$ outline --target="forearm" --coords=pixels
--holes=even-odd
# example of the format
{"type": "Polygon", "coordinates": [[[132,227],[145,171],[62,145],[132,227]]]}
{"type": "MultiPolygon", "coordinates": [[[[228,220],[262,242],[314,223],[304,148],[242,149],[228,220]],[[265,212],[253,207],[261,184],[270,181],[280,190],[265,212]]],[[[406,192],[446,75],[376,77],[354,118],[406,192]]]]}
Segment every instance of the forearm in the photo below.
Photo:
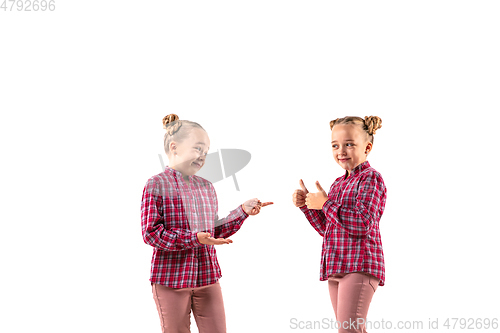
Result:
{"type": "Polygon", "coordinates": [[[326,229],[326,221],[325,214],[320,210],[313,209],[309,209],[305,204],[304,206],[300,207],[301,210],[304,214],[313,228],[323,237],[326,229]]]}
{"type": "Polygon", "coordinates": [[[175,228],[168,230],[164,229],[163,225],[158,225],[155,227],[145,227],[143,230],[143,239],[145,243],[158,249],[169,251],[180,251],[201,246],[203,245],[198,241],[197,233],[186,229],[181,229],[175,228]]]}
{"type": "Polygon", "coordinates": [[[230,213],[226,218],[218,219],[215,223],[214,238],[227,238],[231,236],[238,231],[241,227],[245,219],[249,216],[243,209],[241,205],[232,211],[230,213]]]}
{"type": "Polygon", "coordinates": [[[362,236],[367,235],[373,225],[374,217],[371,216],[366,210],[360,209],[362,205],[358,203],[355,208],[347,208],[338,203],[328,199],[325,203],[322,208],[327,220],[332,223],[337,227],[342,229],[353,236],[362,236]]]}

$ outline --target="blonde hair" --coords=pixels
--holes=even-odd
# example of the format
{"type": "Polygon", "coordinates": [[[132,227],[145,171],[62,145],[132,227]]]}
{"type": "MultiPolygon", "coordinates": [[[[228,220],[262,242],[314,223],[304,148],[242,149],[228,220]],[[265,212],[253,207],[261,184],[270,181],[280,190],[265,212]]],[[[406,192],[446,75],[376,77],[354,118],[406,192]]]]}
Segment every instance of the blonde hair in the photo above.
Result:
{"type": "Polygon", "coordinates": [[[332,130],[335,125],[344,124],[353,124],[359,126],[367,135],[367,140],[373,144],[373,135],[377,132],[375,131],[382,127],[382,121],[380,117],[374,116],[365,116],[364,119],[356,116],[347,116],[343,118],[339,118],[330,121],[330,129],[332,130]]]}
{"type": "Polygon", "coordinates": [[[163,124],[163,128],[167,130],[164,136],[164,148],[167,155],[170,153],[169,146],[172,141],[181,142],[186,138],[192,128],[199,128],[204,129],[200,124],[187,120],[180,120],[177,114],[169,114],[163,118],[162,122],[163,124]]]}

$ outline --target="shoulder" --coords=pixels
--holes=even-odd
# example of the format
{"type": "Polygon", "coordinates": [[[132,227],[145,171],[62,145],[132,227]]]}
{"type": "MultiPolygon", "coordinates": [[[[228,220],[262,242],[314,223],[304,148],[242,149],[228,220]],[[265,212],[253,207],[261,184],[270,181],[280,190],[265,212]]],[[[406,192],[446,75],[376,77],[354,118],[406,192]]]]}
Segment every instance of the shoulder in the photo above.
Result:
{"type": "Polygon", "coordinates": [[[373,178],[378,179],[383,181],[382,175],[376,170],[372,167],[371,166],[367,168],[360,173],[360,177],[367,178],[373,178]]]}
{"type": "Polygon", "coordinates": [[[367,184],[371,184],[378,187],[383,189],[385,192],[385,184],[381,174],[376,170],[372,167],[368,167],[359,174],[359,183],[367,184]]]}
{"type": "Polygon", "coordinates": [[[163,172],[149,178],[146,183],[144,190],[154,195],[161,196],[167,195],[166,194],[166,192],[168,188],[172,188],[173,187],[169,185],[172,183],[172,179],[164,172],[163,172]]]}
{"type": "Polygon", "coordinates": [[[161,173],[160,173],[150,177],[147,181],[146,185],[161,185],[170,182],[169,176],[164,172],[163,172],[161,173]]]}

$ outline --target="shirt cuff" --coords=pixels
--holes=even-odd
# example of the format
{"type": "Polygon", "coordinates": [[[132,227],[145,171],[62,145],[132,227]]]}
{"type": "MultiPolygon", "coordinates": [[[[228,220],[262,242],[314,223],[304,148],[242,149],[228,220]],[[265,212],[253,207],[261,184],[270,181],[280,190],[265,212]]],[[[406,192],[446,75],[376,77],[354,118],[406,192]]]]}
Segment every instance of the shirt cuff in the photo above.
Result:
{"type": "Polygon", "coordinates": [[[306,213],[309,209],[308,210],[307,205],[305,205],[300,207],[299,207],[302,212],[306,213]]]}
{"type": "Polygon", "coordinates": [[[322,209],[325,214],[334,210],[338,209],[341,206],[338,203],[328,198],[325,202],[322,207],[322,209]]]}
{"type": "Polygon", "coordinates": [[[191,237],[189,246],[192,247],[197,247],[203,245],[199,240],[197,236],[197,232],[193,232],[191,237]]]}
{"type": "Polygon", "coordinates": [[[243,218],[246,218],[250,215],[248,214],[247,214],[243,208],[243,204],[242,204],[238,206],[240,207],[239,208],[241,212],[243,218]]]}

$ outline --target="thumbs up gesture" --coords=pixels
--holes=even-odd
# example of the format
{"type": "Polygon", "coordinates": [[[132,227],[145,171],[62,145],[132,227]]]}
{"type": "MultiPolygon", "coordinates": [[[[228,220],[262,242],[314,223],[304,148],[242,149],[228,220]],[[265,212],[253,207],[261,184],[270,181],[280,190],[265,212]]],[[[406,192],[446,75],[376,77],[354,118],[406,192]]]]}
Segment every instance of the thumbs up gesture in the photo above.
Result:
{"type": "Polygon", "coordinates": [[[321,210],[328,197],[326,193],[319,183],[319,181],[316,181],[316,186],[318,190],[318,192],[314,193],[308,193],[306,196],[305,203],[309,209],[316,209],[321,210]]]}
{"type": "Polygon", "coordinates": [[[302,178],[299,182],[301,189],[299,189],[295,190],[292,196],[292,200],[295,206],[297,207],[301,207],[305,205],[306,205],[305,198],[306,200],[306,195],[309,193],[304,184],[302,178]]]}

